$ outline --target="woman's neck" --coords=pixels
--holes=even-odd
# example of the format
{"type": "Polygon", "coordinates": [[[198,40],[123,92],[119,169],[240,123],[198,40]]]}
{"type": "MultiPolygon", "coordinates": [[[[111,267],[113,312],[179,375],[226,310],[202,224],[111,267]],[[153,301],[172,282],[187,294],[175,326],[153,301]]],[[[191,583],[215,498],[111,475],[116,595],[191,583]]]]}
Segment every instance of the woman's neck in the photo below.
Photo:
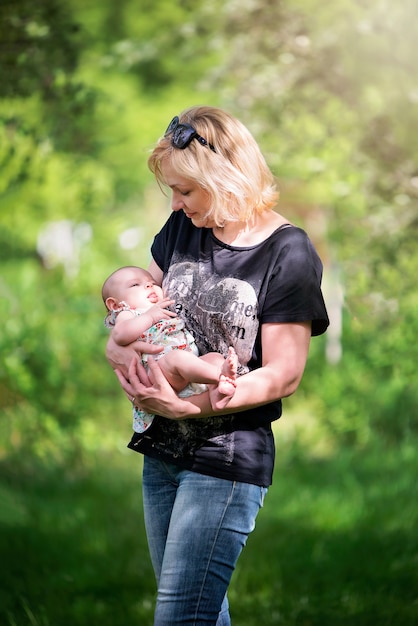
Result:
{"type": "Polygon", "coordinates": [[[222,227],[215,227],[212,229],[215,237],[224,243],[231,245],[242,247],[256,245],[266,239],[278,228],[282,225],[289,222],[284,217],[272,210],[269,210],[263,213],[255,215],[249,222],[228,222],[222,227]]]}

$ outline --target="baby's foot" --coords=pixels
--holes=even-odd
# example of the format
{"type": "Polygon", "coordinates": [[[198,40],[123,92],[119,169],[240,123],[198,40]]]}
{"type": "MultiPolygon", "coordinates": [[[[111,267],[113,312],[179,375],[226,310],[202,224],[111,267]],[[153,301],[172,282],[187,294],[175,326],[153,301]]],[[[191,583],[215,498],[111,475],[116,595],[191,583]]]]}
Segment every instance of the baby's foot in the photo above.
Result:
{"type": "Polygon", "coordinates": [[[236,386],[238,359],[234,348],[230,347],[228,351],[228,355],[222,366],[218,384],[217,386],[213,385],[209,385],[209,394],[212,407],[215,410],[220,410],[226,407],[235,392],[236,386]]]}
{"type": "Polygon", "coordinates": [[[221,370],[221,372],[217,389],[221,395],[230,396],[234,395],[236,387],[236,383],[237,369],[238,361],[236,353],[233,347],[230,347],[228,351],[228,355],[223,364],[221,370]]]}

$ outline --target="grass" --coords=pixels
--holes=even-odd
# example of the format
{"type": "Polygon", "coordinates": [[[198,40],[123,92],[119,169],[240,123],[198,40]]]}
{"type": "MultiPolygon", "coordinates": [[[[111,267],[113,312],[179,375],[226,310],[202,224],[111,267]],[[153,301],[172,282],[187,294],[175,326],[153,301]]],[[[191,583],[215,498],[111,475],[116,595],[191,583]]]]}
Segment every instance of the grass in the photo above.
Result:
{"type": "MultiPolygon", "coordinates": [[[[233,626],[390,626],[411,626],[418,623],[418,578],[417,491],[418,457],[414,440],[389,449],[376,442],[360,452],[345,448],[317,451],[295,436],[289,438],[279,424],[276,433],[278,452],[274,481],[258,519],[257,527],[241,557],[229,592],[233,626]]],[[[140,480],[141,458],[118,443],[119,432],[112,446],[89,451],[85,460],[65,469],[54,466],[29,464],[17,459],[3,459],[0,469],[0,625],[8,626],[151,626],[155,588],[142,522],[140,480]]]]}
{"type": "Polygon", "coordinates": [[[251,539],[238,567],[232,598],[238,626],[253,626],[259,624],[309,625],[402,626],[418,624],[418,579],[417,494],[416,477],[418,468],[415,451],[406,446],[399,450],[383,451],[380,447],[354,454],[349,450],[340,450],[332,458],[314,459],[296,455],[279,464],[275,484],[260,516],[257,531],[251,539]],[[258,604],[260,611],[257,623],[255,608],[258,604]]]}

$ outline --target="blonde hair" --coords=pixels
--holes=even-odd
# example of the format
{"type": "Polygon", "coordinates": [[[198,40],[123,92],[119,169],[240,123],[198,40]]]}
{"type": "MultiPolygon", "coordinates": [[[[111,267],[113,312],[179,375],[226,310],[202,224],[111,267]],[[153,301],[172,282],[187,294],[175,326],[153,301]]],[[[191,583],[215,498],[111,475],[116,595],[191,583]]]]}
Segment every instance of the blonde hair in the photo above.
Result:
{"type": "Polygon", "coordinates": [[[172,135],[162,137],[158,142],[148,160],[148,165],[161,187],[165,185],[163,170],[164,163],[168,163],[178,175],[193,181],[208,192],[212,201],[209,214],[218,227],[232,221],[248,221],[256,213],[260,213],[275,206],[279,196],[273,175],[268,166],[256,141],[247,128],[237,119],[228,113],[218,108],[206,106],[194,106],[183,111],[179,116],[179,122],[189,124],[214,147],[215,152],[194,139],[185,149],[178,149],[171,144],[172,135]]]}

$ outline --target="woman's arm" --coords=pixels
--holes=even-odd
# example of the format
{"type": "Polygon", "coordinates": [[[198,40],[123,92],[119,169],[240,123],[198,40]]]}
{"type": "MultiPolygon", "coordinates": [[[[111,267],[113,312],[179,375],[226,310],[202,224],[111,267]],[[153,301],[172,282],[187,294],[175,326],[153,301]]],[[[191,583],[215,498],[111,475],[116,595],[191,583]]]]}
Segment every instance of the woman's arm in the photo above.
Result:
{"type": "Polygon", "coordinates": [[[163,271],[162,270],[157,264],[153,258],[150,263],[148,268],[148,272],[152,275],[154,279],[159,286],[162,286],[163,275],[163,271]]]}
{"type": "MultiPolygon", "coordinates": [[[[296,390],[302,377],[308,355],[311,333],[311,322],[285,324],[271,323],[262,325],[261,334],[263,358],[262,367],[238,378],[236,390],[228,405],[227,409],[219,412],[223,414],[237,412],[256,407],[293,394],[296,390]]],[[[179,419],[205,417],[216,414],[211,407],[207,393],[197,395],[184,399],[178,398],[164,377],[156,361],[148,359],[149,372],[148,376],[139,363],[131,362],[127,378],[120,372],[116,372],[123,388],[130,397],[135,397],[137,404],[146,412],[162,415],[171,419],[179,419]]]]}

